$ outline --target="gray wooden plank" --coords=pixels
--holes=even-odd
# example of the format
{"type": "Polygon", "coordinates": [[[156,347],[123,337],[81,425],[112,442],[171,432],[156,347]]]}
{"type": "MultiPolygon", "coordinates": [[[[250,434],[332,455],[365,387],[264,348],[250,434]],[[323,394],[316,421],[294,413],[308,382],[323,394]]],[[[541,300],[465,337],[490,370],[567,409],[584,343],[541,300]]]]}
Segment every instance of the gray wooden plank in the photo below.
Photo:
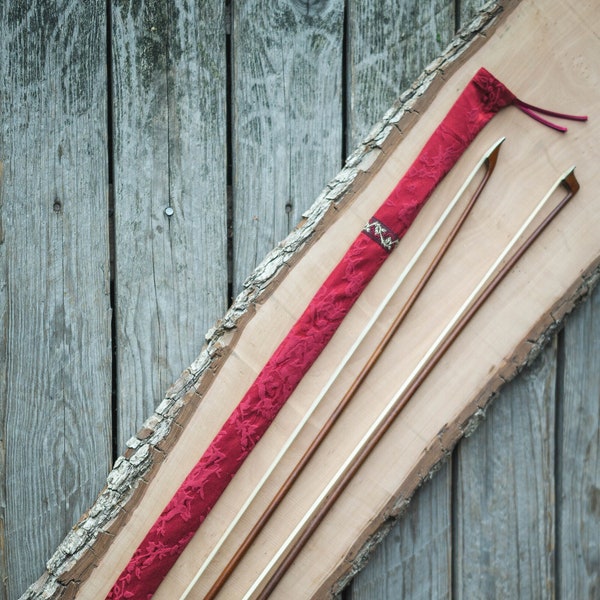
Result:
{"type": "Polygon", "coordinates": [[[226,127],[226,39],[224,3],[218,0],[119,0],[112,4],[112,41],[114,84],[114,160],[117,364],[118,392],[118,424],[117,441],[119,450],[150,414],[170,385],[201,350],[204,333],[226,309],[227,296],[226,127]]]}
{"type": "Polygon", "coordinates": [[[486,419],[472,437],[463,440],[455,452],[453,569],[455,598],[481,599],[506,598],[541,598],[551,596],[555,581],[554,556],[554,492],[554,472],[555,450],[554,438],[556,361],[554,344],[546,349],[534,364],[504,388],[489,410],[486,419]]]}
{"type": "Polygon", "coordinates": [[[239,292],[243,281],[271,248],[284,238],[299,221],[302,213],[340,168],[342,149],[342,76],[343,0],[302,1],[298,0],[249,0],[233,4],[232,33],[233,73],[233,276],[235,293],[239,292]]]}
{"type": "Polygon", "coordinates": [[[558,597],[589,599],[600,597],[600,287],[597,287],[590,298],[566,321],[564,333],[564,371],[561,388],[559,428],[557,434],[557,444],[560,451],[557,490],[558,566],[559,578],[558,597]]]}
{"type": "Polygon", "coordinates": [[[350,148],[354,147],[368,132],[371,126],[380,119],[383,113],[410,84],[429,62],[439,55],[454,34],[454,0],[435,0],[431,2],[421,2],[417,0],[387,0],[379,2],[363,2],[359,0],[350,0],[348,4],[348,26],[347,105],[348,119],[346,135],[350,148]]]}
{"type": "Polygon", "coordinates": [[[366,567],[354,578],[351,588],[344,596],[349,600],[394,600],[399,598],[410,599],[451,598],[450,554],[452,537],[450,516],[451,506],[451,469],[449,464],[445,464],[438,473],[417,492],[406,511],[370,557],[366,567]]]}
{"type": "Polygon", "coordinates": [[[2,413],[2,527],[0,543],[2,553],[0,597],[15,598],[42,572],[45,560],[97,494],[110,466],[110,402],[111,378],[106,125],[106,29],[104,0],[79,1],[16,0],[0,6],[0,115],[0,204],[1,208],[0,263],[0,377],[2,413]]]}

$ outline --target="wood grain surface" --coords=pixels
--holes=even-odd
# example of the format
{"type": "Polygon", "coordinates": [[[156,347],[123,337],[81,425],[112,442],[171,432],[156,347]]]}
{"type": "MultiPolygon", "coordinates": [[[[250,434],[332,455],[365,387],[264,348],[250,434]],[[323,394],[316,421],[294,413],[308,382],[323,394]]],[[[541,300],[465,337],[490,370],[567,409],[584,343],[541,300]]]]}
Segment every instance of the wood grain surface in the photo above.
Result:
{"type": "Polygon", "coordinates": [[[390,0],[374,3],[352,0],[348,7],[348,63],[347,67],[348,89],[348,119],[346,133],[349,147],[353,148],[366,136],[372,126],[398,97],[398,89],[406,89],[428,63],[446,47],[455,34],[455,3],[450,0],[439,0],[429,2],[390,0]]]}
{"type": "Polygon", "coordinates": [[[556,433],[557,467],[556,494],[557,529],[556,546],[557,593],[564,597],[592,598],[598,595],[600,588],[600,574],[598,567],[600,556],[599,504],[600,474],[598,459],[600,451],[600,291],[596,289],[592,296],[566,324],[562,341],[564,349],[560,355],[562,370],[557,386],[559,397],[556,433]]]}
{"type": "Polygon", "coordinates": [[[448,518],[452,507],[452,471],[450,463],[446,463],[435,475],[431,482],[426,482],[417,493],[396,525],[391,522],[386,537],[365,561],[366,565],[345,589],[343,597],[357,600],[379,598],[420,598],[424,600],[430,598],[450,598],[452,593],[452,576],[453,554],[451,522],[448,518]]]}
{"type": "Polygon", "coordinates": [[[232,63],[233,75],[232,98],[233,216],[233,292],[238,294],[244,281],[271,248],[287,235],[324,186],[340,170],[342,159],[342,83],[344,2],[340,0],[324,0],[316,2],[251,0],[232,4],[232,63]]]}
{"type": "Polygon", "coordinates": [[[116,449],[121,454],[128,439],[142,424],[186,365],[196,357],[204,333],[227,308],[227,268],[226,123],[215,115],[226,114],[226,94],[225,15],[223,2],[212,0],[206,2],[153,0],[143,2],[124,0],[113,3],[111,24],[113,89],[114,251],[116,375],[116,449]]]}
{"type": "Polygon", "coordinates": [[[555,444],[554,436],[550,435],[555,422],[556,354],[554,344],[546,350],[522,377],[508,385],[504,390],[505,398],[499,398],[486,420],[487,427],[479,429],[472,437],[464,441],[457,450],[455,464],[455,488],[453,561],[455,565],[454,589],[458,598],[543,597],[554,589],[555,579],[554,564],[555,484],[554,480],[555,444]]]}
{"type": "Polygon", "coordinates": [[[0,598],[15,599],[38,575],[48,555],[95,497],[110,465],[111,377],[108,227],[108,182],[106,137],[105,2],[68,3],[31,2],[3,3],[0,13],[0,166],[0,414],[2,418],[0,508],[0,598]]]}

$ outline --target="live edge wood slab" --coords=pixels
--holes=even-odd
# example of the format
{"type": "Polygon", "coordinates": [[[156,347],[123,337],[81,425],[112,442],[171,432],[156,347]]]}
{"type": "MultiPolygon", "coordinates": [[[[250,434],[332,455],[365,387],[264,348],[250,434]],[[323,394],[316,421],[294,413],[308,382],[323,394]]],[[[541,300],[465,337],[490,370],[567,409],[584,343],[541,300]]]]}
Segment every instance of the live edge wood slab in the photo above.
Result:
{"type": "MultiPolygon", "coordinates": [[[[224,318],[207,335],[204,351],[180,378],[117,463],[97,501],[48,562],[48,571],[23,598],[103,598],[147,531],[302,310],[372,213],[397,182],[464,86],[481,65],[487,68],[523,100],[552,109],[590,116],[587,123],[567,123],[570,132],[562,135],[535,122],[513,107],[503,110],[482,132],[431,197],[409,233],[381,269],[219,501],[154,597],[159,600],[179,598],[299,421],[481,155],[501,136],[506,136],[495,173],[436,273],[342,417],[222,590],[221,598],[241,598],[273,555],[538,202],[566,169],[574,164],[581,189],[478,312],[438,364],[363,465],[276,588],[273,598],[322,598],[338,593],[388,519],[401,511],[422,481],[427,479],[460,438],[471,429],[497,390],[537,353],[559,322],[600,278],[600,148],[600,18],[595,1],[526,0],[489,5],[401,98],[349,159],[345,168],[319,197],[301,225],[264,260],[224,318]]],[[[433,242],[358,351],[188,597],[202,599],[367,360],[441,244],[450,224],[433,242]]]]}

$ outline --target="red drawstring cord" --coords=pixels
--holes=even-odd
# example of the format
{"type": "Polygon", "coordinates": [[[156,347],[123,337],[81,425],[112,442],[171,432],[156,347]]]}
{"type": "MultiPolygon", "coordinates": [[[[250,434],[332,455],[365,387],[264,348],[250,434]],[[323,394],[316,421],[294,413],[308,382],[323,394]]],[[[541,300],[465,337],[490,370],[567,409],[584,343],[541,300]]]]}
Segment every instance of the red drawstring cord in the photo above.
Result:
{"type": "Polygon", "coordinates": [[[535,120],[551,128],[563,133],[567,131],[567,128],[549,121],[541,117],[535,113],[539,113],[550,116],[560,118],[577,121],[587,121],[588,117],[586,116],[571,115],[548,110],[527,103],[516,98],[513,102],[514,105],[526,114],[535,120]]]}

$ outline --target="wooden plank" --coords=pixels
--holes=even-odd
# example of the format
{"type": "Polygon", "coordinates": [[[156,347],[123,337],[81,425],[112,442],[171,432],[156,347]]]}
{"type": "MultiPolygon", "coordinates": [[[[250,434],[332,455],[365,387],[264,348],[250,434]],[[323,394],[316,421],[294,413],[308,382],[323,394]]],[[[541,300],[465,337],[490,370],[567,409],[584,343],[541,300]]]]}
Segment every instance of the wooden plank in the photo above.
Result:
{"type": "Polygon", "coordinates": [[[590,297],[565,324],[564,337],[564,371],[559,389],[559,428],[557,434],[557,442],[559,453],[557,491],[557,525],[558,597],[596,598],[600,591],[600,458],[600,288],[596,288],[590,297]]]}
{"type": "Polygon", "coordinates": [[[451,576],[450,565],[452,531],[449,517],[451,509],[451,468],[448,462],[435,474],[431,482],[427,481],[421,489],[417,491],[406,511],[401,514],[398,521],[369,558],[366,566],[355,578],[344,594],[345,600],[371,600],[375,598],[382,600],[428,598],[442,599],[451,597],[451,576]]]}
{"type": "Polygon", "coordinates": [[[340,167],[342,148],[342,49],[344,4],[342,0],[307,2],[296,0],[250,0],[233,4],[232,50],[233,54],[233,210],[233,291],[238,294],[245,279],[263,258],[300,220],[303,213],[340,167]]]}
{"type": "Polygon", "coordinates": [[[539,598],[551,596],[555,580],[554,557],[555,516],[554,503],[554,471],[555,449],[553,432],[555,415],[555,344],[546,349],[534,365],[507,386],[488,411],[485,427],[480,427],[471,438],[464,439],[456,451],[455,500],[455,538],[453,548],[454,592],[456,598],[539,598]]]}
{"type": "Polygon", "coordinates": [[[118,447],[122,452],[126,440],[139,428],[169,387],[200,350],[205,332],[225,310],[227,294],[226,273],[226,127],[225,123],[226,87],[225,15],[223,1],[122,0],[113,4],[112,39],[114,86],[114,160],[117,366],[118,386],[118,447]]]}
{"type": "Polygon", "coordinates": [[[0,543],[2,550],[0,597],[15,598],[42,572],[45,562],[64,535],[97,494],[110,464],[110,399],[111,381],[106,122],[106,44],[105,1],[93,0],[89,2],[36,0],[4,2],[0,10],[0,77],[4,86],[0,98],[0,204],[1,208],[0,261],[0,392],[2,399],[2,527],[0,543]]]}
{"type": "Polygon", "coordinates": [[[421,2],[417,0],[386,0],[382,2],[363,2],[359,0],[351,0],[348,4],[348,25],[347,106],[348,119],[346,135],[349,147],[353,148],[368,132],[373,123],[379,120],[386,109],[395,101],[402,90],[406,89],[429,62],[439,55],[452,38],[454,31],[454,0],[436,0],[432,2],[421,2]]]}

